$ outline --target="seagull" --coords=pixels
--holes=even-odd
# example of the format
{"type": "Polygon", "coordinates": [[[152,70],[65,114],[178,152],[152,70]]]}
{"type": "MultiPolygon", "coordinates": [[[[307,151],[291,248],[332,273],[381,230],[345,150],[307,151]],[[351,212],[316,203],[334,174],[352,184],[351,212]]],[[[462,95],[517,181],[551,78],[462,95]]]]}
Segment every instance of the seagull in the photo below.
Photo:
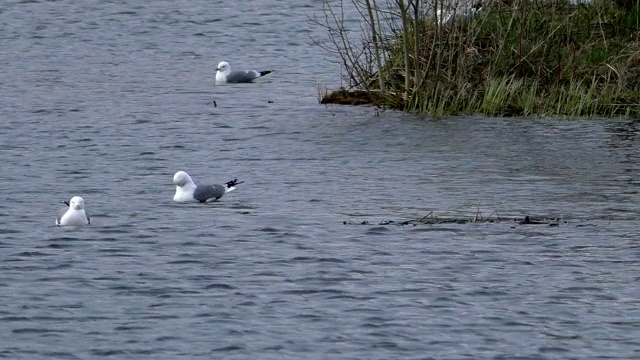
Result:
{"type": "Polygon", "coordinates": [[[209,201],[214,201],[219,199],[226,193],[235,190],[235,185],[242,184],[236,178],[224,184],[206,185],[196,185],[188,174],[183,171],[179,171],[174,175],[173,182],[176,186],[176,192],[173,199],[177,202],[199,202],[203,203],[209,201]]]}
{"type": "Polygon", "coordinates": [[[73,196],[69,202],[64,201],[67,207],[60,209],[57,216],[56,221],[56,225],[61,226],[81,226],[90,224],[90,217],[86,213],[84,209],[84,201],[82,197],[78,196],[73,196]]]}
{"type": "Polygon", "coordinates": [[[221,83],[227,82],[230,83],[248,83],[258,78],[267,75],[273,71],[238,70],[232,71],[230,67],[229,63],[223,61],[219,63],[216,69],[216,82],[221,83]]]}
{"type": "Polygon", "coordinates": [[[436,11],[436,20],[439,25],[451,25],[457,22],[464,22],[474,17],[483,7],[483,1],[478,1],[470,7],[461,7],[452,9],[440,9],[436,11]]]}

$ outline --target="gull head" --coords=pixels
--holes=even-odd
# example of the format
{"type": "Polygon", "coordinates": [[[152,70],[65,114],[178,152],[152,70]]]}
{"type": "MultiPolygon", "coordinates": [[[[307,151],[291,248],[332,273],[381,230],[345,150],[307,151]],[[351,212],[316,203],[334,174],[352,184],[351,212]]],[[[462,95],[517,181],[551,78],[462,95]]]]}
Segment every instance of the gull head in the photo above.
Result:
{"type": "Polygon", "coordinates": [[[77,210],[81,210],[84,209],[84,202],[83,198],[78,196],[74,196],[74,197],[70,199],[69,206],[73,209],[77,210]]]}
{"type": "Polygon", "coordinates": [[[191,183],[192,181],[191,177],[185,172],[183,171],[179,171],[177,172],[176,172],[173,178],[173,183],[177,186],[181,187],[187,184],[187,183],[191,183]]]}
{"type": "Polygon", "coordinates": [[[216,69],[217,72],[220,72],[226,74],[230,72],[230,65],[226,62],[224,61],[219,63],[216,69]]]}

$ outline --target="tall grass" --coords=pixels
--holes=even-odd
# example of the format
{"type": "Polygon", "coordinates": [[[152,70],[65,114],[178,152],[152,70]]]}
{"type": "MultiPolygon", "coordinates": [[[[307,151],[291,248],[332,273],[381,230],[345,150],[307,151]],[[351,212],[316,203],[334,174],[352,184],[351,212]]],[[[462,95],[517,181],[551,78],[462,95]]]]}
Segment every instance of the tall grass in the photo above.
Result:
{"type": "Polygon", "coordinates": [[[472,2],[465,0],[385,0],[351,0],[350,4],[363,14],[364,24],[359,40],[350,39],[335,5],[325,0],[326,8],[330,10],[323,24],[333,35],[333,50],[339,55],[346,69],[347,89],[358,89],[378,98],[378,103],[412,112],[439,115],[480,112],[495,116],[528,115],[605,116],[637,116],[640,112],[640,0],[619,0],[615,1],[595,0],[588,3],[573,4],[567,0],[486,0],[482,9],[473,16],[468,16],[472,2]],[[448,11],[453,20],[448,22],[438,15],[438,10],[448,11]]]}

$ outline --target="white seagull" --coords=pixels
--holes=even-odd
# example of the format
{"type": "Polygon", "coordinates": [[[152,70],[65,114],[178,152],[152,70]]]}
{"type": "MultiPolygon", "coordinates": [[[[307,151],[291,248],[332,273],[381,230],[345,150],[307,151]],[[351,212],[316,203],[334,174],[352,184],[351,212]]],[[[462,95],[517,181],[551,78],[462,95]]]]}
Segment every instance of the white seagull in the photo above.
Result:
{"type": "Polygon", "coordinates": [[[483,7],[483,1],[479,1],[469,7],[467,3],[467,7],[462,6],[458,7],[457,6],[452,9],[440,9],[436,11],[436,20],[439,25],[444,25],[448,26],[457,23],[462,23],[473,18],[483,7]]]}
{"type": "Polygon", "coordinates": [[[85,211],[84,202],[83,198],[79,196],[73,196],[68,203],[65,200],[66,207],[59,210],[56,220],[56,225],[61,226],[81,226],[90,224],[90,218],[85,211]]]}
{"type": "Polygon", "coordinates": [[[216,82],[221,83],[227,82],[230,83],[248,83],[258,78],[267,75],[273,71],[238,70],[232,71],[229,64],[223,61],[219,63],[216,69],[216,82]]]}
{"type": "Polygon", "coordinates": [[[219,199],[226,193],[235,190],[235,185],[243,183],[244,182],[238,182],[237,179],[232,180],[224,184],[206,185],[196,185],[188,174],[183,171],[179,171],[174,175],[173,182],[176,186],[176,192],[173,199],[177,202],[199,202],[203,203],[209,201],[214,201],[219,199]]]}

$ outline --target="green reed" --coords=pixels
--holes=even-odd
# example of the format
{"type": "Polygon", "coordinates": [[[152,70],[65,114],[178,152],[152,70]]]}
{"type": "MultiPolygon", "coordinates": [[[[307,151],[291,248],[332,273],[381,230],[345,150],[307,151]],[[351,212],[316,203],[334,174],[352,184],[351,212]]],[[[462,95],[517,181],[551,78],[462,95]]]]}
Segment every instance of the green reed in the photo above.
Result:
{"type": "Polygon", "coordinates": [[[348,39],[345,32],[339,32],[341,48],[337,50],[349,75],[347,88],[361,90],[374,95],[383,106],[438,116],[463,113],[482,113],[493,116],[537,115],[590,116],[637,116],[640,112],[640,0],[631,0],[623,6],[616,6],[611,1],[595,0],[587,4],[574,5],[565,0],[514,0],[507,6],[504,1],[489,1],[475,16],[448,24],[439,24],[433,9],[442,8],[443,2],[434,0],[430,3],[416,0],[389,0],[383,10],[374,0],[363,2],[353,0],[354,5],[366,8],[366,29],[374,29],[360,39],[360,46],[348,39]]]}

